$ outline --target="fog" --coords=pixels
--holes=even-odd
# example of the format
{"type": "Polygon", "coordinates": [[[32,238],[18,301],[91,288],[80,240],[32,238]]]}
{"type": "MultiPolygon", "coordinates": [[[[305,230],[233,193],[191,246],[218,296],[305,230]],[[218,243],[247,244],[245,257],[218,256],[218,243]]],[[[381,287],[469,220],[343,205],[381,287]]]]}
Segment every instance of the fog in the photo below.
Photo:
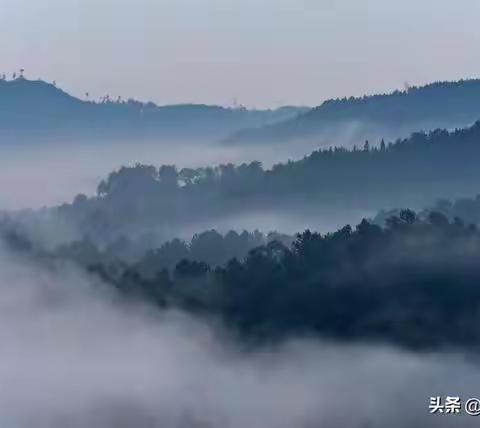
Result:
{"type": "Polygon", "coordinates": [[[248,145],[244,147],[201,141],[152,142],[150,143],[93,141],[70,141],[66,139],[64,143],[46,144],[37,145],[33,142],[18,144],[4,144],[0,161],[0,209],[12,209],[35,208],[69,202],[79,193],[94,194],[98,183],[112,171],[123,165],[133,165],[137,162],[159,166],[163,164],[175,164],[178,168],[189,167],[202,167],[231,162],[236,164],[258,160],[268,167],[275,163],[298,159],[309,153],[315,146],[310,143],[296,143],[280,145],[248,145]]]}
{"type": "Polygon", "coordinates": [[[258,230],[266,233],[275,231],[292,235],[308,229],[317,231],[325,234],[339,229],[347,224],[357,224],[364,218],[372,218],[377,212],[362,210],[340,210],[335,207],[322,209],[322,214],[313,210],[308,210],[304,206],[280,210],[252,210],[237,215],[212,218],[206,221],[198,221],[186,226],[164,228],[155,232],[164,240],[178,237],[189,240],[196,232],[213,229],[224,234],[232,230],[239,232],[244,230],[251,231],[258,230]]]}
{"type": "Polygon", "coordinates": [[[194,427],[232,428],[333,427],[395,427],[416,426],[429,427],[474,426],[476,418],[428,415],[428,398],[433,395],[458,395],[469,397],[479,392],[480,372],[475,361],[460,355],[415,355],[389,348],[367,346],[349,346],[303,339],[268,348],[246,350],[226,336],[219,326],[175,312],[160,313],[140,304],[126,304],[96,281],[67,266],[58,266],[48,269],[8,254],[2,248],[0,276],[0,340],[2,347],[0,358],[0,425],[25,428],[194,427]]]}
{"type": "MultiPolygon", "coordinates": [[[[138,163],[156,165],[176,165],[178,169],[186,167],[195,168],[230,163],[239,164],[245,162],[260,161],[266,169],[275,164],[298,160],[320,148],[337,146],[352,147],[356,144],[359,148],[364,142],[360,131],[364,125],[356,123],[346,124],[340,129],[326,133],[320,138],[283,142],[267,142],[263,141],[237,144],[218,141],[207,141],[201,138],[194,141],[166,140],[151,141],[111,140],[107,139],[95,140],[90,139],[79,140],[66,136],[64,140],[55,138],[54,142],[48,143],[43,139],[39,141],[26,141],[2,140],[2,155],[0,159],[0,210],[14,210],[50,206],[71,202],[77,194],[82,193],[90,196],[95,194],[98,183],[114,170],[122,166],[132,166],[138,163]]],[[[289,219],[281,219],[278,224],[289,222],[289,219]]],[[[371,141],[372,146],[379,142],[371,141]]]]}

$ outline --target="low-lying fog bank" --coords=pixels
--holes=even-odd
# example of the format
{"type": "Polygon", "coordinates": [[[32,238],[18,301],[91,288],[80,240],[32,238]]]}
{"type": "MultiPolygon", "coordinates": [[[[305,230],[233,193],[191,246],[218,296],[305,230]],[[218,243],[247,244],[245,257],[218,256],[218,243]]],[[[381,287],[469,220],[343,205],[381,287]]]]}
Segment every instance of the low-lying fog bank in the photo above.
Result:
{"type": "Polygon", "coordinates": [[[460,416],[433,416],[428,413],[429,397],[439,395],[476,396],[480,379],[478,363],[461,355],[416,354],[385,347],[339,345],[306,339],[291,341],[275,347],[246,351],[229,339],[219,326],[212,326],[201,320],[175,312],[158,313],[145,306],[126,305],[97,283],[72,268],[64,267],[48,270],[2,251],[0,257],[0,340],[2,347],[0,358],[0,426],[22,428],[114,428],[195,427],[230,428],[334,427],[357,428],[385,426],[403,428],[407,426],[431,427],[476,426],[476,419],[460,416]]]}

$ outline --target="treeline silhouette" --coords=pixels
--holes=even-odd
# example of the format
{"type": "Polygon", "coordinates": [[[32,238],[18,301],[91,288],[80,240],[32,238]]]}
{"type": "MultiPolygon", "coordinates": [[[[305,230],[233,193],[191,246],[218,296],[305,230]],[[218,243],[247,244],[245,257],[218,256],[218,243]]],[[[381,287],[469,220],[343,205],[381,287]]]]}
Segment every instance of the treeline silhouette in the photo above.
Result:
{"type": "Polygon", "coordinates": [[[72,204],[65,204],[50,211],[48,217],[55,222],[74,224],[81,237],[88,235],[101,242],[108,242],[122,234],[129,236],[151,230],[169,230],[206,221],[215,222],[229,216],[239,216],[262,211],[306,215],[319,219],[347,212],[374,213],[383,208],[406,206],[419,209],[432,204],[438,199],[477,194],[480,177],[480,122],[469,128],[453,131],[437,130],[430,133],[415,133],[409,138],[372,147],[367,141],[360,149],[333,148],[316,151],[299,161],[278,164],[268,171],[258,162],[236,166],[231,164],[195,169],[186,168],[179,170],[174,166],[165,165],[160,167],[141,165],[120,168],[99,184],[96,197],[77,196],[72,204]]]}
{"type": "Polygon", "coordinates": [[[135,266],[96,264],[88,270],[120,290],[128,300],[146,299],[161,308],[177,308],[210,318],[220,319],[242,337],[255,342],[278,340],[293,335],[317,335],[334,340],[390,342],[415,349],[431,350],[440,348],[477,347],[480,342],[480,333],[477,327],[480,307],[480,233],[475,226],[467,225],[458,218],[451,222],[441,213],[433,212],[423,221],[411,210],[402,210],[400,215],[391,217],[384,228],[364,220],[353,229],[349,225],[334,233],[322,235],[307,230],[297,236],[290,248],[275,241],[251,250],[245,258],[231,260],[222,267],[212,268],[205,262],[184,259],[178,263],[173,272],[159,268],[155,277],[146,278],[135,266]]]}
{"type": "Polygon", "coordinates": [[[352,97],[326,101],[321,105],[296,117],[283,122],[254,129],[247,129],[239,131],[229,138],[229,141],[238,143],[251,142],[279,142],[293,140],[316,140],[323,144],[328,143],[328,139],[337,136],[354,140],[363,138],[378,139],[383,136],[390,138],[404,137],[417,130],[432,130],[438,128],[452,128],[469,126],[480,118],[480,79],[471,79],[454,82],[437,82],[421,87],[409,87],[404,90],[391,93],[356,98],[352,97]]]}

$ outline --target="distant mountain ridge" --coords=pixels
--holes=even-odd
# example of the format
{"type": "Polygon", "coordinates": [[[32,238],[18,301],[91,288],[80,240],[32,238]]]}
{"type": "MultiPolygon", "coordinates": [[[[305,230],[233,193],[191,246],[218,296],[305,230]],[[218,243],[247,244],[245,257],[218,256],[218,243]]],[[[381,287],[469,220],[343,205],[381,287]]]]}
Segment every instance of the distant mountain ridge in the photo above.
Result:
{"type": "Polygon", "coordinates": [[[286,106],[273,110],[248,110],[244,108],[228,108],[217,106],[191,104],[159,106],[151,102],[145,103],[130,99],[126,101],[112,101],[107,99],[102,102],[85,101],[72,96],[53,85],[43,81],[34,81],[20,78],[9,81],[0,79],[0,138],[15,138],[81,136],[155,138],[222,138],[240,128],[265,125],[285,120],[308,110],[307,108],[286,106]]]}
{"type": "Polygon", "coordinates": [[[453,82],[437,82],[421,87],[413,87],[403,91],[398,91],[388,94],[328,100],[319,106],[295,117],[280,123],[237,131],[226,140],[231,143],[257,142],[282,142],[296,140],[313,140],[324,146],[344,144],[362,144],[365,139],[377,140],[381,138],[394,139],[407,136],[416,131],[422,130],[427,131],[439,128],[460,128],[469,126],[480,118],[480,79],[470,79],[453,82]]]}

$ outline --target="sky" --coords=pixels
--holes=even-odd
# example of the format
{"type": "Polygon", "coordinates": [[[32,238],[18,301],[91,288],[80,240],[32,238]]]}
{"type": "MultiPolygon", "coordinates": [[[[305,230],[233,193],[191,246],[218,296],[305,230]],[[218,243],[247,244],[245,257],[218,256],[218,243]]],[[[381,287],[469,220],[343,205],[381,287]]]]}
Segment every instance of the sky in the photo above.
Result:
{"type": "Polygon", "coordinates": [[[328,98],[384,92],[404,88],[405,84],[418,85],[437,80],[451,80],[480,76],[480,57],[477,53],[480,40],[480,2],[474,0],[266,0],[0,0],[0,71],[10,74],[23,67],[28,78],[56,81],[60,87],[82,98],[87,92],[94,98],[104,95],[130,97],[165,104],[190,102],[225,105],[232,105],[234,100],[249,107],[274,107],[282,105],[317,105],[328,98]]]}

